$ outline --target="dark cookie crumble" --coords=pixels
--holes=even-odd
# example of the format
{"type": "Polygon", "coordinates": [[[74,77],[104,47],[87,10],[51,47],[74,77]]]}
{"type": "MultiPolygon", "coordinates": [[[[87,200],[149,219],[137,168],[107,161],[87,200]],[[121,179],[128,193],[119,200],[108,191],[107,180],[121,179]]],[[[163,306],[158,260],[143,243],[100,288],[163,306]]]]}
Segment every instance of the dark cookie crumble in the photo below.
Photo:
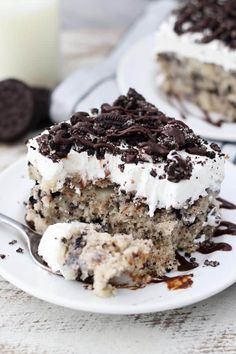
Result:
{"type": "Polygon", "coordinates": [[[155,178],[156,176],[157,178],[157,173],[155,169],[153,169],[150,171],[150,175],[155,178]]]}
{"type": "Polygon", "coordinates": [[[9,245],[13,245],[17,243],[17,240],[13,240],[9,242],[9,245]]]}
{"type": "Polygon", "coordinates": [[[125,166],[125,164],[119,164],[118,166],[121,172],[124,172],[125,166]]]}
{"type": "Polygon", "coordinates": [[[20,247],[15,251],[18,253],[24,253],[24,250],[20,247]]]}
{"type": "Polygon", "coordinates": [[[189,1],[185,1],[185,4],[175,11],[177,18],[174,27],[175,32],[179,35],[187,33],[202,33],[202,38],[198,41],[201,43],[209,43],[214,40],[219,40],[232,49],[236,49],[236,0],[191,0],[189,1]]]}
{"type": "Polygon", "coordinates": [[[220,265],[220,262],[206,259],[204,262],[204,264],[205,266],[216,267],[220,265]]]}
{"type": "Polygon", "coordinates": [[[167,173],[167,179],[172,182],[177,183],[182,180],[190,179],[192,172],[192,166],[191,159],[188,157],[185,159],[181,157],[178,153],[172,154],[172,158],[168,159],[166,164],[164,168],[166,173],[167,173]]]}
{"type": "MultiPolygon", "coordinates": [[[[128,164],[133,163],[137,164],[150,160],[155,163],[163,162],[167,162],[170,151],[177,151],[184,150],[191,154],[215,158],[215,152],[207,150],[205,142],[190,129],[184,122],[168,117],[153,105],[149,103],[139,94],[133,89],[130,88],[126,96],[122,95],[111,105],[107,104],[103,104],[99,112],[94,110],[95,115],[91,116],[87,113],[83,112],[76,113],[71,117],[70,122],[64,122],[51,127],[48,134],[44,134],[38,137],[39,150],[41,154],[50,158],[57,163],[61,158],[65,158],[72,149],[80,153],[86,151],[89,156],[95,155],[97,159],[103,159],[106,152],[116,155],[120,155],[123,162],[128,164]]],[[[179,180],[189,178],[191,174],[191,166],[189,161],[178,161],[181,171],[177,177],[170,176],[170,180],[179,180]],[[188,170],[183,172],[184,167],[188,170]]],[[[119,167],[122,173],[125,165],[121,164],[119,167]]],[[[214,151],[218,148],[214,147],[214,151]]],[[[168,175],[168,167],[166,172],[168,175]]]]}
{"type": "Polygon", "coordinates": [[[76,249],[85,247],[86,243],[86,241],[84,237],[85,235],[86,237],[86,232],[82,232],[80,236],[79,236],[75,239],[75,243],[74,248],[76,249]]]}

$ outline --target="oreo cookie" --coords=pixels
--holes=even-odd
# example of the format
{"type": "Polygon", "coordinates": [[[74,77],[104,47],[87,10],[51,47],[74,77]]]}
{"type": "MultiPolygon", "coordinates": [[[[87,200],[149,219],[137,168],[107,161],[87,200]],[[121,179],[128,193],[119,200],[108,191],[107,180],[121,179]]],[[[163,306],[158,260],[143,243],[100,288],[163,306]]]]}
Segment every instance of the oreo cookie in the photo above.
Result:
{"type": "Polygon", "coordinates": [[[0,142],[13,142],[24,136],[27,133],[33,130],[47,127],[51,125],[49,114],[51,93],[48,89],[40,88],[31,88],[26,84],[18,80],[12,79],[7,79],[9,80],[0,81],[0,142]]]}
{"type": "Polygon", "coordinates": [[[50,100],[51,94],[50,90],[42,88],[32,88],[32,90],[34,105],[33,118],[31,124],[31,130],[39,129],[40,128],[44,128],[51,125],[52,123],[50,120],[49,112],[50,108],[50,100]]]}
{"type": "Polygon", "coordinates": [[[32,92],[31,88],[22,82],[14,79],[9,79],[0,82],[0,142],[12,142],[23,136],[28,130],[31,124],[34,108],[34,101],[32,92]]]}

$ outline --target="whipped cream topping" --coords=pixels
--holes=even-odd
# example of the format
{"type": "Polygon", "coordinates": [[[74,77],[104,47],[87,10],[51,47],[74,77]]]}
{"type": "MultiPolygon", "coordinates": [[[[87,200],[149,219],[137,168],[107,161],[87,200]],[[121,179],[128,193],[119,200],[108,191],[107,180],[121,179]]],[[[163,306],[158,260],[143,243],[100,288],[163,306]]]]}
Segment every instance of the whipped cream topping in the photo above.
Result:
{"type": "MultiPolygon", "coordinates": [[[[219,153],[215,153],[215,157],[211,158],[204,156],[190,154],[185,151],[178,151],[178,154],[184,159],[188,158],[191,162],[192,166],[191,176],[187,179],[181,180],[177,183],[168,180],[165,170],[166,162],[155,163],[150,161],[149,162],[124,164],[119,155],[113,155],[106,152],[104,158],[100,160],[94,156],[89,156],[86,151],[79,153],[72,149],[65,158],[55,162],[47,156],[43,156],[39,151],[39,148],[36,137],[28,142],[28,160],[38,171],[41,177],[41,188],[47,191],[55,192],[61,189],[66,179],[78,175],[83,181],[83,183],[90,182],[94,183],[100,179],[108,179],[113,183],[117,184],[119,191],[132,192],[136,201],[140,199],[149,207],[149,215],[153,217],[156,208],[168,208],[172,207],[178,209],[185,207],[194,202],[201,196],[207,196],[209,190],[214,192],[218,192],[224,175],[224,156],[219,153]]],[[[175,154],[172,150],[166,158],[172,160],[175,154]]],[[[208,151],[213,151],[209,145],[205,145],[208,151]]],[[[75,193],[80,193],[78,186],[76,186],[75,193]]]]}
{"type": "Polygon", "coordinates": [[[190,32],[179,35],[174,31],[174,25],[176,21],[176,17],[172,15],[163,23],[157,31],[155,37],[155,53],[173,53],[181,57],[193,58],[205,63],[214,64],[221,66],[228,71],[232,70],[232,71],[236,70],[236,59],[235,50],[226,45],[221,41],[216,39],[206,44],[197,42],[202,39],[203,35],[202,33],[194,33],[190,32]]]}

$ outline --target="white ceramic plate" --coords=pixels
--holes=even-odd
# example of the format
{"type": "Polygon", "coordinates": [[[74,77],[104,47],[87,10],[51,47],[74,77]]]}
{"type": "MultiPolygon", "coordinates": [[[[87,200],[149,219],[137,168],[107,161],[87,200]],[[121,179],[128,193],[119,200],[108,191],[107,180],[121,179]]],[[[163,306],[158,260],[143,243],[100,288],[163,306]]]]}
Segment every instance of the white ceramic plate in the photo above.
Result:
{"type": "MultiPolygon", "coordinates": [[[[149,101],[157,106],[162,111],[168,115],[175,118],[182,119],[178,109],[174,108],[168,101],[166,97],[158,87],[158,76],[161,80],[158,64],[155,62],[154,55],[154,40],[153,36],[150,36],[137,43],[126,52],[118,65],[117,76],[118,85],[122,93],[126,93],[129,87],[133,87],[149,101]]],[[[236,123],[225,123],[220,127],[215,126],[206,122],[198,117],[202,115],[200,111],[193,104],[185,103],[190,113],[186,116],[188,125],[198,134],[208,139],[214,140],[229,141],[236,142],[236,123]]]]}
{"type": "MultiPolygon", "coordinates": [[[[97,297],[90,290],[85,290],[82,284],[78,282],[66,281],[61,277],[55,276],[42,270],[33,262],[28,253],[26,245],[19,235],[10,228],[4,225],[0,225],[0,254],[7,254],[6,259],[0,259],[0,275],[19,288],[32,295],[46,301],[73,309],[102,313],[119,314],[129,314],[161,311],[185,306],[207,298],[225,289],[236,281],[236,237],[230,236],[221,236],[217,241],[225,241],[231,244],[234,249],[230,252],[217,252],[204,256],[197,254],[197,260],[200,266],[192,271],[194,275],[192,288],[172,291],[168,290],[165,283],[149,285],[145,288],[134,291],[126,289],[120,289],[116,297],[102,299],[97,297]],[[202,266],[206,258],[210,260],[217,260],[221,265],[215,268],[202,266]],[[24,248],[24,254],[15,253],[18,247],[24,248]],[[7,243],[17,238],[18,243],[12,246],[7,243]]],[[[0,212],[23,222],[25,210],[24,202],[28,199],[31,182],[27,179],[26,161],[22,160],[13,165],[0,175],[0,212]]],[[[231,182],[236,180],[236,167],[227,162],[226,169],[226,176],[222,190],[222,196],[232,202],[236,202],[236,184],[231,182]]],[[[236,222],[236,210],[223,210],[224,219],[229,221],[236,222]]],[[[172,272],[170,276],[184,273],[172,272]]]]}

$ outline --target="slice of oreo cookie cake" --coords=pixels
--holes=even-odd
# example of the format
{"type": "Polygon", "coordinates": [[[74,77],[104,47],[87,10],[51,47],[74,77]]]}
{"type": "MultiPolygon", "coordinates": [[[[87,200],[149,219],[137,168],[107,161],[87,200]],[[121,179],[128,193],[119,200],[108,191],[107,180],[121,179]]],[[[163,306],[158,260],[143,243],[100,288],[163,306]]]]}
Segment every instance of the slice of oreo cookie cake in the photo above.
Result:
{"type": "Polygon", "coordinates": [[[133,89],[130,89],[126,96],[122,95],[112,104],[103,104],[100,109],[92,109],[90,113],[77,112],[67,121],[53,126],[28,142],[28,160],[30,176],[35,182],[27,207],[26,221],[41,234],[49,225],[71,221],[75,221],[95,225],[100,231],[110,235],[120,234],[129,235],[135,240],[149,240],[150,254],[144,266],[151,274],[162,275],[168,270],[177,268],[176,252],[179,248],[191,253],[195,248],[195,239],[203,234],[209,239],[220,220],[218,206],[216,199],[223,179],[225,158],[216,144],[210,144],[196,135],[184,122],[168,117],[147,101],[133,89]]]}

